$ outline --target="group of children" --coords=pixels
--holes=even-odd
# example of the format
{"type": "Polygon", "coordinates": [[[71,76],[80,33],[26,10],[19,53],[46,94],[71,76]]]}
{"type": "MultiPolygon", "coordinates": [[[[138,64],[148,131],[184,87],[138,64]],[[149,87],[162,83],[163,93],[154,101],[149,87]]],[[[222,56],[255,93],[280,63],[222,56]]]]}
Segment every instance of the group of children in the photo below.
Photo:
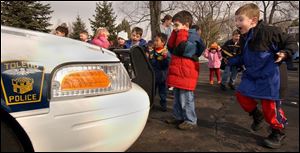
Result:
{"type": "MultiPolygon", "coordinates": [[[[106,27],[99,27],[96,32],[95,37],[91,40],[89,39],[89,35],[87,31],[84,31],[86,30],[80,32],[80,37],[79,37],[81,41],[93,44],[106,49],[111,48],[118,48],[127,49],[132,47],[136,45],[139,46],[146,47],[147,43],[143,38],[142,40],[143,31],[141,28],[137,27],[133,28],[131,32],[131,36],[129,40],[128,39],[128,35],[126,32],[122,31],[118,33],[117,40],[117,45],[113,45],[108,39],[109,35],[110,35],[106,27]]],[[[55,30],[55,35],[61,36],[63,37],[67,37],[68,33],[68,28],[65,26],[58,26],[55,30]]]]}
{"type": "MultiPolygon", "coordinates": [[[[199,28],[191,28],[193,20],[192,14],[187,11],[180,11],[172,17],[173,29],[169,37],[165,34],[161,33],[157,34],[153,42],[153,46],[148,45],[150,50],[147,54],[149,61],[152,65],[155,72],[156,86],[159,92],[161,108],[165,112],[167,108],[167,87],[174,87],[173,91],[174,95],[173,114],[174,118],[165,121],[170,124],[176,124],[179,129],[187,130],[197,128],[197,116],[195,110],[195,102],[194,91],[197,84],[199,73],[199,63],[198,59],[204,51],[204,57],[208,58],[208,64],[210,71],[210,84],[213,84],[213,73],[216,73],[218,82],[223,90],[230,73],[230,87],[234,89],[233,84],[239,67],[246,68],[243,72],[240,84],[236,91],[236,97],[241,107],[253,117],[253,122],[250,128],[254,131],[261,129],[263,118],[269,123],[271,128],[271,133],[263,142],[264,145],[271,148],[278,148],[282,145],[282,141],[286,136],[284,130],[287,123],[287,120],[281,107],[282,98],[279,93],[280,87],[280,72],[279,67],[282,62],[291,57],[292,53],[297,49],[297,45],[293,38],[287,36],[278,28],[266,25],[259,20],[260,10],[256,4],[251,3],[244,5],[237,10],[235,14],[236,25],[238,29],[232,33],[233,39],[227,42],[221,47],[217,44],[213,42],[207,50],[200,36],[199,28]],[[221,81],[220,68],[223,64],[225,74],[221,81]],[[256,100],[261,100],[262,108],[262,113],[257,106],[256,100]]],[[[119,33],[118,38],[119,48],[129,48],[136,45],[142,46],[146,46],[146,41],[141,38],[143,32],[142,28],[134,27],[131,34],[131,39],[126,40],[127,34],[123,32],[119,33]]],[[[108,31],[102,28],[97,30],[97,35],[91,42],[107,49],[109,42],[107,41],[108,31]]]]}

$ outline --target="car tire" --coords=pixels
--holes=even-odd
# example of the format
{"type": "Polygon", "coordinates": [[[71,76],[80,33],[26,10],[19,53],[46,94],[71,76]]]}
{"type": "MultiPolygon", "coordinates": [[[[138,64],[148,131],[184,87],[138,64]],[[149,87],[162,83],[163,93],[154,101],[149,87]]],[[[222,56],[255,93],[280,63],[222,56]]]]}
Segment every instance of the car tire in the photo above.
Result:
{"type": "Polygon", "coordinates": [[[21,142],[18,137],[10,126],[5,122],[1,120],[1,152],[23,152],[25,151],[23,146],[21,142]]]}

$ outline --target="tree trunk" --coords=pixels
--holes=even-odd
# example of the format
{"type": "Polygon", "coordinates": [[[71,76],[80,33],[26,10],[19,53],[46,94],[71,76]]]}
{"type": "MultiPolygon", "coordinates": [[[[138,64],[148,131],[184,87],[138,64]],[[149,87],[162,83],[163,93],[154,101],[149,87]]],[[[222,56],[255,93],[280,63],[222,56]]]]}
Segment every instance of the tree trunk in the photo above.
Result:
{"type": "Polygon", "coordinates": [[[265,1],[261,1],[263,2],[264,9],[263,14],[264,18],[263,19],[265,23],[268,23],[267,18],[267,10],[269,3],[269,1],[267,5],[266,5],[265,1]]]}
{"type": "Polygon", "coordinates": [[[273,19],[274,13],[276,10],[276,6],[278,5],[278,1],[273,1],[272,9],[271,10],[269,18],[269,24],[272,24],[273,23],[273,19]]]}
{"type": "Polygon", "coordinates": [[[153,41],[155,35],[158,33],[160,33],[160,23],[161,7],[161,1],[149,1],[150,14],[150,18],[151,32],[151,37],[153,41]]]}

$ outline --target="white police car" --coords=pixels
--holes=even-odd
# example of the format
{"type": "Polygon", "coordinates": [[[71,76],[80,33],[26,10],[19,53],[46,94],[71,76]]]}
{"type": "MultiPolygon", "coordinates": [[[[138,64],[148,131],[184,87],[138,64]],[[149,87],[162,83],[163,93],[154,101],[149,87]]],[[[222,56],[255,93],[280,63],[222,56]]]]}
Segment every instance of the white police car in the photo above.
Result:
{"type": "Polygon", "coordinates": [[[124,151],[130,147],[136,140],[139,136],[144,128],[148,117],[150,106],[150,99],[145,90],[132,81],[123,65],[113,52],[82,42],[49,34],[1,26],[1,151],[124,151]]]}

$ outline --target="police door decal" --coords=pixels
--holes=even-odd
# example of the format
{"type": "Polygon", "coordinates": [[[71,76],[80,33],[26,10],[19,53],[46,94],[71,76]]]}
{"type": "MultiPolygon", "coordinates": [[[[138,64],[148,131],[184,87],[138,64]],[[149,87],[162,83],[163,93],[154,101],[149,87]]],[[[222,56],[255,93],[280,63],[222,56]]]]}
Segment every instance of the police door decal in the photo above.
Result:
{"type": "MultiPolygon", "coordinates": [[[[12,107],[16,105],[27,104],[33,104],[42,102],[44,85],[44,67],[40,66],[24,61],[10,61],[1,63],[1,81],[2,95],[5,101],[6,107],[12,107]]],[[[14,111],[19,111],[24,110],[19,108],[15,108],[14,111]]],[[[27,105],[26,110],[31,108],[27,105]]],[[[32,108],[38,108],[36,107],[31,107],[32,108]]]]}

